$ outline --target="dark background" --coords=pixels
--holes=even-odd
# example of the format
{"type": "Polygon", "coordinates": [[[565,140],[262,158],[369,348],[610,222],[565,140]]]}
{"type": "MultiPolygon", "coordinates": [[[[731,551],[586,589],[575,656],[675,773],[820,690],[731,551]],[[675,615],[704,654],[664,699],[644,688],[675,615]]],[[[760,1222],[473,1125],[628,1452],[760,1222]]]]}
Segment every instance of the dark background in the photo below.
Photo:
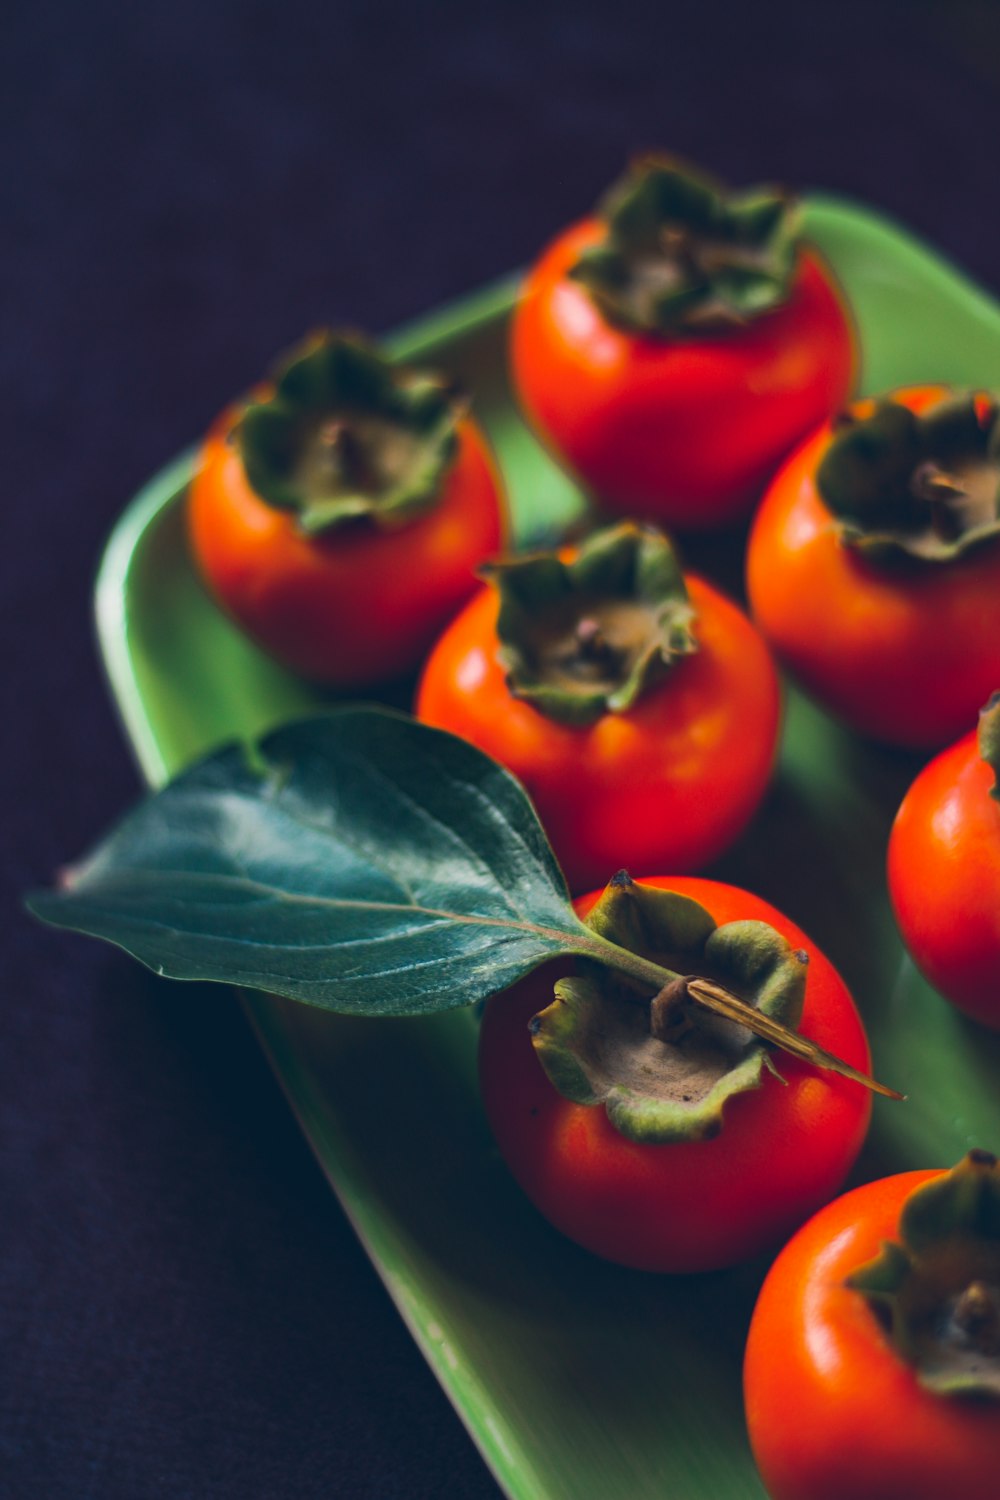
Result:
{"type": "Polygon", "coordinates": [[[5,949],[0,1044],[0,1496],[44,1500],[308,1497],[496,1497],[497,1489],[406,1334],[297,1130],[229,992],[160,984],[116,952],[33,925],[19,913],[20,895],[81,851],[140,791],[101,678],[90,626],[90,586],[104,536],[141,481],[199,435],[215,411],[309,327],[328,322],[384,331],[526,262],[557,228],[587,208],[635,149],[671,147],[742,185],[762,178],[844,192],[894,214],[986,284],[1000,289],[1000,10],[989,1],[729,5],[545,4],[211,4],[19,6],[4,19],[1,182],[4,195],[2,369],[6,489],[0,547],[5,752],[2,845],[5,949]]]}

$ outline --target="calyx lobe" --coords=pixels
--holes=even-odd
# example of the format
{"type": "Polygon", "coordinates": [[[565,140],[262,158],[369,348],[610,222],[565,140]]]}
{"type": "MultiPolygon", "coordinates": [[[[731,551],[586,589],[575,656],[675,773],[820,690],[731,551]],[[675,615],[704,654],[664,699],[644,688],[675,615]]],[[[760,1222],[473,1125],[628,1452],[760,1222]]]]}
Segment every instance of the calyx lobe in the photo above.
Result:
{"type": "Polygon", "coordinates": [[[734,1094],[759,1087],[766,1067],[774,1071],[764,1044],[742,1027],[690,1003],[685,991],[690,978],[714,980],[766,1015],[790,1027],[798,1026],[804,999],[806,961],[770,925],[752,920],[717,925],[705,907],[688,897],[631,881],[624,873],[611,882],[585,922],[597,934],[678,972],[679,977],[654,996],[630,979],[589,961],[581,961],[577,975],[557,982],[554,1002],[532,1020],[533,1047],[555,1088],[577,1103],[603,1106],[616,1129],[633,1140],[656,1144],[711,1138],[722,1130],[724,1106],[734,1094]]]}
{"type": "Polygon", "coordinates": [[[847,1286],[864,1296],[883,1326],[894,1350],[913,1368],[920,1383],[941,1395],[1000,1399],[1000,1165],[992,1154],[978,1150],[970,1152],[953,1170],[922,1185],[909,1196],[901,1214],[898,1241],[885,1241],[879,1255],[848,1278],[847,1286]]]}
{"type": "Polygon", "coordinates": [[[1000,409],[994,396],[980,392],[950,396],[919,414],[890,397],[860,403],[841,414],[835,435],[818,466],[816,481],[820,495],[837,520],[842,542],[877,561],[910,558],[926,563],[944,563],[1000,535],[1000,409]]]}
{"type": "Polygon", "coordinates": [[[583,252],[568,274],[583,284],[608,321],[632,331],[663,335],[678,331],[707,332],[737,327],[787,300],[795,268],[798,240],[798,215],[788,195],[767,187],[731,195],[712,179],[672,159],[652,156],[640,159],[607,194],[598,211],[607,228],[603,240],[583,252]]]}
{"type": "Polygon", "coordinates": [[[457,447],[456,427],[468,405],[451,382],[439,374],[394,364],[358,336],[323,332],[296,349],[278,372],[268,395],[248,402],[234,432],[249,484],[267,504],[292,513],[300,529],[311,536],[365,517],[382,528],[403,524],[435,503],[457,447]]]}
{"type": "Polygon", "coordinates": [[[977,735],[977,743],[980,756],[993,771],[995,780],[989,794],[996,800],[1000,802],[1000,691],[997,691],[980,712],[977,735]]]}
{"type": "Polygon", "coordinates": [[[591,724],[606,713],[624,712],[669,671],[676,660],[698,650],[693,630],[695,616],[676,556],[667,538],[651,528],[625,523],[591,535],[568,562],[554,552],[541,552],[495,562],[482,570],[501,594],[498,620],[499,654],[511,692],[556,721],[574,725],[591,724]]]}

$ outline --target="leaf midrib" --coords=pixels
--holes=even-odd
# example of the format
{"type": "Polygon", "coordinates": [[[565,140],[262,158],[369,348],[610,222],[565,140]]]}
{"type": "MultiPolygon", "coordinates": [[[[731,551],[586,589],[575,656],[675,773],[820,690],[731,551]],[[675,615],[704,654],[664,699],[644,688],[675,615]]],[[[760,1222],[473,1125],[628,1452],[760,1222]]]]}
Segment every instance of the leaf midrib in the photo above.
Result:
{"type": "MultiPolygon", "coordinates": [[[[454,847],[461,851],[469,862],[495,883],[503,901],[516,910],[497,870],[461,833],[429,808],[422,805],[399,783],[392,780],[381,767],[345,749],[341,751],[342,761],[389,790],[419,821],[436,829],[454,847]]],[[[513,838],[528,860],[537,864],[537,856],[530,848],[520,828],[501,815],[494,801],[486,795],[480,783],[449,774],[450,785],[469,796],[477,805],[491,824],[501,823],[506,835],[513,838]]],[[[338,827],[338,836],[378,870],[387,868],[352,839],[344,836],[344,830],[338,827]]],[[[404,885],[394,873],[389,877],[404,885]]]]}
{"type": "MultiPolygon", "coordinates": [[[[160,869],[141,871],[141,879],[148,883],[181,879],[187,885],[205,883],[215,886],[233,885],[259,892],[262,897],[280,903],[359,912],[381,911],[392,914],[408,914],[428,917],[434,921],[467,925],[512,929],[565,943],[574,942],[574,950],[587,951],[595,946],[581,926],[584,941],[577,943],[575,932],[570,928],[549,928],[523,918],[491,917],[483,914],[455,912],[445,908],[434,908],[411,902],[395,902],[339,898],[330,896],[288,892],[249,877],[209,872],[173,871],[160,869]]],[[[382,938],[376,938],[368,941],[394,941],[400,934],[387,934],[382,938]]],[[[166,925],[149,918],[150,925],[166,925]]],[[[131,881],[140,872],[129,872],[131,881]]]]}
{"type": "MultiPolygon", "coordinates": [[[[411,793],[390,777],[380,767],[340,746],[341,764],[386,789],[420,822],[433,828],[482,875],[493,883],[501,900],[514,912],[517,908],[499,873],[490,861],[457,830],[428,808],[421,805],[411,793]]],[[[287,767],[278,760],[262,756],[266,772],[261,776],[262,784],[278,788],[278,794],[270,802],[271,809],[278,817],[332,842],[339,842],[349,849],[365,864],[405,890],[410,885],[391,865],[380,859],[367,842],[357,840],[353,830],[339,822],[333,825],[309,817],[299,805],[289,806],[281,797],[287,767]]],[[[521,829],[504,817],[478,782],[448,774],[451,785],[471,798],[490,823],[502,825],[506,835],[514,840],[529,864],[538,864],[538,854],[530,846],[521,829]]],[[[236,787],[235,794],[239,801],[254,802],[253,793],[236,787]]],[[[206,794],[203,786],[194,785],[189,789],[195,803],[206,794]]]]}

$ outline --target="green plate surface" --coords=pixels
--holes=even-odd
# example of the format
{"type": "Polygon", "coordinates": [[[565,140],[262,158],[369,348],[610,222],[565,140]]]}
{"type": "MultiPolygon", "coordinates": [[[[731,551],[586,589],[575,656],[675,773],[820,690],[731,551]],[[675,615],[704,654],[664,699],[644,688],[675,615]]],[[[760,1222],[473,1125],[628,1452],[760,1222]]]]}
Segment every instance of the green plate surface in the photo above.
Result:
{"type": "MultiPolygon", "coordinates": [[[[658,1278],[605,1265],[558,1237],[523,1200],[493,1149],[476,1094],[474,1020],[464,1012],[411,1022],[346,1020],[261,996],[248,1001],[255,1025],[312,1146],[404,1318],[501,1485],[519,1500],[734,1500],[764,1495],[745,1442],[740,1387],[742,1344],[763,1264],[692,1278],[658,1278]]],[[[903,1106],[877,1099],[872,1133],[855,1179],[916,1166],[950,1165],[973,1144],[1000,1147],[999,1039],[964,1022],[921,981],[902,952],[884,893],[883,852],[894,809],[919,764],[914,758],[861,744],[791,692],[780,773],[752,832],[712,873],[755,889],[803,925],[843,970],[868,1021],[878,1075],[912,1096],[903,1106]]],[[[96,590],[99,633],[112,691],[140,765],[154,786],[221,740],[258,731],[328,701],[259,655],[214,608],[192,573],[184,540],[182,500],[192,461],[186,457],[152,481],[127,510],[109,542],[96,590]]],[[[834,266],[855,310],[862,338],[866,391],[924,379],[1000,385],[1000,311],[984,294],[894,226],[850,204],[814,196],[807,201],[807,229],[834,266]]],[[[509,485],[519,538],[550,532],[578,514],[580,497],[539,448],[516,414],[505,379],[504,340],[514,286],[507,283],[413,326],[391,341],[396,351],[445,363],[469,384],[509,485]]],[[[696,560],[711,569],[711,549],[696,560]]]]}

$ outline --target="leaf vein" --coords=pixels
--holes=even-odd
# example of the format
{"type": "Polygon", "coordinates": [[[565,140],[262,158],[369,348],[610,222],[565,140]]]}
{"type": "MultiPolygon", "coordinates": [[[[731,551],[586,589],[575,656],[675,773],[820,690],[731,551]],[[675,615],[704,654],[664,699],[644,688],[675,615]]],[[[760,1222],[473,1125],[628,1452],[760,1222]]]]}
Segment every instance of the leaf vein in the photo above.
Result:
{"type": "MultiPolygon", "coordinates": [[[[445,842],[458,849],[482,873],[495,881],[507,907],[520,914],[520,908],[511,900],[505,887],[490,861],[474,848],[460,832],[421,804],[377,766],[363,760],[358,756],[345,753],[345,759],[351,760],[403,803],[416,817],[418,822],[429,823],[443,835],[445,842]]],[[[450,782],[459,788],[472,792],[489,811],[491,823],[495,820],[496,809],[491,800],[485,796],[477,785],[449,773],[450,782]]],[[[504,823],[505,831],[513,831],[510,824],[504,823]]]]}
{"type": "MultiPolygon", "coordinates": [[[[134,892],[136,873],[146,882],[157,884],[181,877],[185,884],[206,882],[212,885],[236,885],[259,893],[261,898],[281,904],[293,904],[340,911],[383,912],[390,914],[408,913],[429,918],[432,923],[491,927],[541,935],[561,942],[570,939],[581,941],[572,928],[551,928],[522,917],[495,917],[479,912],[463,912],[408,903],[364,900],[286,891],[248,876],[209,872],[172,871],[158,868],[130,872],[129,890],[134,892]]],[[[105,889],[109,895],[114,893],[115,882],[104,881],[105,889]]],[[[151,926],[158,925],[151,916],[141,919],[151,926]]],[[[183,906],[185,897],[177,895],[176,900],[183,906]]],[[[419,930],[426,932],[431,930],[430,923],[419,930]]],[[[322,946],[342,946],[339,938],[336,943],[322,946]]]]}

